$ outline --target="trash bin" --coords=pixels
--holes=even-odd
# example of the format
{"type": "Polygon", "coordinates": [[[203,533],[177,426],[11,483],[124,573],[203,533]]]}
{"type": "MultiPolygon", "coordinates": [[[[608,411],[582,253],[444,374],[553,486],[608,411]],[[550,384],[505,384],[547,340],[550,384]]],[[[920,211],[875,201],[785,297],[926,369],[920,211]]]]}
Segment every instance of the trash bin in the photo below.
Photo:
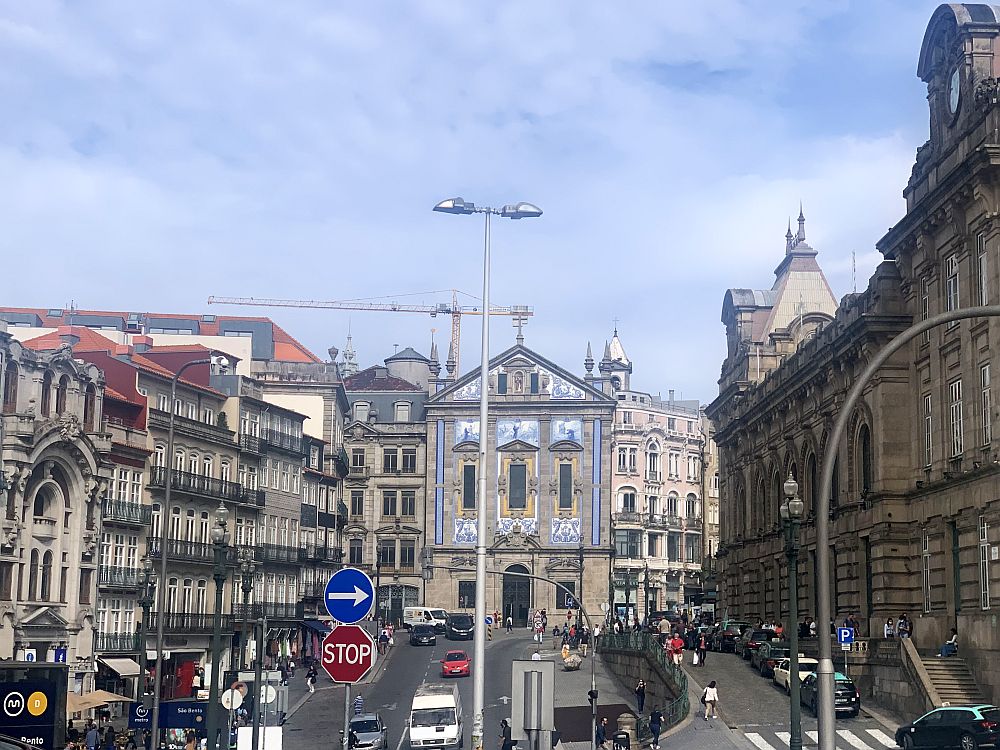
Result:
{"type": "Polygon", "coordinates": [[[624,731],[617,731],[612,735],[613,746],[613,750],[629,750],[630,746],[630,735],[624,731]]]}

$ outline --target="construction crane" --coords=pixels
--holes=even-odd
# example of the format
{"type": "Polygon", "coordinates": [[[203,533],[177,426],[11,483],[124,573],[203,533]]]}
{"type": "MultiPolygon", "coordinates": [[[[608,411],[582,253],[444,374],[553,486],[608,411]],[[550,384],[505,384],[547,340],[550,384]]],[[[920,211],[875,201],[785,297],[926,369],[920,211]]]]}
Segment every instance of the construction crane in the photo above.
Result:
{"type": "MultiPolygon", "coordinates": [[[[245,306],[353,310],[429,314],[432,318],[441,315],[450,315],[452,324],[451,339],[451,349],[455,362],[456,371],[459,373],[461,325],[461,316],[466,315],[482,315],[482,308],[474,305],[459,305],[458,300],[459,291],[452,289],[452,303],[439,303],[434,305],[403,303],[397,301],[385,302],[375,302],[360,300],[327,301],[278,299],[251,297],[237,297],[209,296],[208,304],[221,304],[245,306]]],[[[518,342],[522,340],[521,329],[533,315],[533,307],[521,305],[491,305],[490,315],[511,317],[513,325],[518,328],[518,342]]]]}

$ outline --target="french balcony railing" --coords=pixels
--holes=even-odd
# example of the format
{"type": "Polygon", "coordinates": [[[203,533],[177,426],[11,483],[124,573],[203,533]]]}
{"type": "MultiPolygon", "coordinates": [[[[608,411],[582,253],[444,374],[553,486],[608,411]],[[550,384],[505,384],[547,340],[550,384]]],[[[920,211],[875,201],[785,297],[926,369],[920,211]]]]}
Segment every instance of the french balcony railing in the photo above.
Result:
{"type": "Polygon", "coordinates": [[[94,651],[98,653],[139,653],[142,649],[139,633],[107,633],[94,631],[94,651]]]}
{"type": "MultiPolygon", "coordinates": [[[[173,633],[211,633],[214,628],[214,614],[206,613],[168,612],[163,615],[163,626],[164,632],[173,633]]],[[[233,616],[225,612],[222,616],[222,631],[232,632],[233,616]]],[[[149,632],[155,632],[161,613],[150,612],[149,632]]]]}
{"type": "Polygon", "coordinates": [[[245,620],[254,620],[265,617],[270,620],[287,620],[302,619],[304,611],[302,603],[259,602],[250,604],[234,603],[232,607],[233,612],[232,616],[235,623],[239,623],[245,620]]]}
{"type": "Polygon", "coordinates": [[[239,502],[244,505],[256,507],[260,508],[265,507],[266,499],[265,491],[261,489],[253,489],[246,487],[241,487],[240,499],[239,502]]]}
{"type": "Polygon", "coordinates": [[[106,588],[119,588],[138,589],[142,584],[142,572],[137,568],[131,568],[100,565],[98,569],[98,586],[106,588]]]}
{"type": "Polygon", "coordinates": [[[151,506],[133,502],[104,499],[102,510],[104,519],[121,523],[125,523],[145,526],[150,524],[151,518],[151,506]]]}
{"type": "Polygon", "coordinates": [[[324,599],[326,587],[326,582],[318,581],[302,584],[300,588],[300,595],[303,600],[309,600],[324,599]]]}
{"type": "Polygon", "coordinates": [[[369,474],[369,467],[365,466],[350,466],[348,470],[348,478],[353,479],[367,479],[369,474]]]}
{"type": "Polygon", "coordinates": [[[660,482],[662,479],[662,475],[660,471],[655,471],[647,470],[645,473],[645,477],[646,481],[656,482],[660,482]]]}
{"type": "MultiPolygon", "coordinates": [[[[214,563],[215,550],[213,544],[174,539],[169,539],[165,542],[168,559],[208,563],[214,563]]],[[[154,539],[149,541],[149,553],[152,558],[160,558],[162,540],[154,539]]]]}
{"type": "MultiPolygon", "coordinates": [[[[197,495],[214,499],[223,499],[241,503],[245,487],[237,483],[174,469],[171,476],[171,486],[174,491],[197,495]]],[[[151,468],[149,487],[156,489],[164,489],[166,485],[168,468],[163,466],[155,466],[151,468]]]]}
{"type": "Polygon", "coordinates": [[[612,520],[617,523],[624,523],[641,524],[644,519],[644,514],[634,511],[624,511],[612,514],[612,520]]]}
{"type": "Polygon", "coordinates": [[[309,453],[308,441],[301,435],[293,435],[269,429],[265,429],[261,431],[260,441],[264,445],[270,447],[278,448],[304,455],[309,453]]]}

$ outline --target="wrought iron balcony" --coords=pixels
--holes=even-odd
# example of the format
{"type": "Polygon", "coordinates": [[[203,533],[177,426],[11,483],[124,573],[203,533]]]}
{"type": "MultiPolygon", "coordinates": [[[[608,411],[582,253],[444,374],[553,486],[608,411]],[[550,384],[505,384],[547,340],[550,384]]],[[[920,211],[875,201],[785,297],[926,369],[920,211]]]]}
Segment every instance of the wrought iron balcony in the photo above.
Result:
{"type": "MultiPolygon", "coordinates": [[[[166,612],[163,618],[164,632],[175,633],[211,633],[214,628],[214,614],[206,613],[166,612]]],[[[222,618],[222,631],[232,633],[233,621],[232,615],[223,613],[222,618]]],[[[149,632],[155,632],[160,614],[156,612],[150,612],[149,632]]]]}
{"type": "MultiPolygon", "coordinates": [[[[236,502],[241,502],[245,488],[237,483],[173,469],[171,473],[171,484],[174,491],[197,495],[215,500],[224,499],[236,502]]],[[[163,466],[155,466],[151,468],[149,487],[156,489],[164,489],[166,485],[168,468],[163,466]]]]}
{"type": "Polygon", "coordinates": [[[309,451],[308,441],[301,435],[293,435],[269,429],[263,429],[260,438],[262,445],[269,447],[277,448],[303,455],[307,455],[309,451]]]}
{"type": "Polygon", "coordinates": [[[299,560],[302,562],[328,562],[341,563],[343,556],[343,550],[339,548],[313,545],[303,545],[299,551],[299,560]]]}
{"type": "Polygon", "coordinates": [[[355,466],[351,465],[348,470],[348,478],[353,479],[367,479],[369,475],[369,466],[355,466]]]}
{"type": "MultiPolygon", "coordinates": [[[[168,559],[208,563],[213,563],[215,558],[215,550],[213,544],[175,539],[167,539],[166,546],[168,559]]],[[[154,558],[159,558],[161,554],[161,539],[149,540],[149,555],[154,558]]],[[[234,548],[230,547],[229,557],[234,559],[234,548]]]]}
{"type": "Polygon", "coordinates": [[[133,502],[104,499],[102,510],[104,520],[145,526],[150,524],[151,518],[151,506],[133,502]]]}
{"type": "Polygon", "coordinates": [[[644,520],[644,514],[634,511],[624,511],[612,514],[612,520],[617,523],[641,524],[644,520]]]}
{"type": "Polygon", "coordinates": [[[241,434],[239,443],[242,450],[252,453],[258,454],[262,454],[262,444],[259,437],[253,435],[241,434]]]}
{"type": "Polygon", "coordinates": [[[94,631],[94,651],[98,653],[137,653],[141,652],[142,648],[140,641],[140,635],[137,633],[106,633],[94,631]]]}
{"type": "Polygon", "coordinates": [[[259,602],[247,605],[241,604],[233,604],[233,622],[238,623],[244,620],[254,620],[265,617],[271,620],[302,620],[304,609],[302,602],[294,603],[259,602]]]}
{"type": "Polygon", "coordinates": [[[298,563],[300,552],[299,548],[289,546],[272,544],[259,544],[254,546],[254,557],[259,561],[267,562],[290,563],[298,563]]]}
{"type": "Polygon", "coordinates": [[[120,588],[137,589],[141,587],[143,579],[142,572],[139,568],[131,568],[100,565],[98,569],[98,586],[106,588],[120,588]]]}
{"type": "Polygon", "coordinates": [[[246,487],[241,487],[240,504],[261,508],[265,507],[266,499],[266,495],[264,489],[253,489],[246,487]]]}

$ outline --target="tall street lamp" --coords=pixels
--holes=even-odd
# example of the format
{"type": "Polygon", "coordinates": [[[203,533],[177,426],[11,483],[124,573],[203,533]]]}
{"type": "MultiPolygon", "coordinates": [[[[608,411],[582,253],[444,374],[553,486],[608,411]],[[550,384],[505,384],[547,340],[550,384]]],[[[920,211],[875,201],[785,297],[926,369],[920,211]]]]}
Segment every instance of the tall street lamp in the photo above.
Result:
{"type": "Polygon", "coordinates": [[[137,692],[137,701],[146,691],[145,681],[147,676],[146,663],[146,637],[150,612],[153,601],[153,593],[154,567],[153,560],[146,554],[141,560],[142,572],[142,593],[138,601],[143,613],[142,620],[140,624],[138,640],[139,660],[141,667],[141,693],[137,692]]]}
{"type": "Polygon", "coordinates": [[[583,607],[584,569],[584,547],[583,538],[581,534],[578,550],[579,576],[579,587],[577,596],[575,597],[578,611],[577,618],[577,630],[578,634],[582,630],[583,616],[583,607]]]}
{"type": "Polygon", "coordinates": [[[243,608],[241,630],[241,648],[238,663],[240,669],[244,668],[244,660],[249,640],[247,633],[247,626],[250,621],[250,612],[249,599],[254,587],[254,579],[256,568],[252,548],[242,548],[239,553],[239,568],[241,576],[241,589],[243,597],[243,608]]]}
{"type": "Polygon", "coordinates": [[[159,579],[160,583],[156,592],[156,603],[157,617],[155,647],[156,652],[155,665],[155,683],[153,693],[153,707],[151,725],[151,737],[152,747],[160,748],[160,688],[162,684],[163,652],[165,609],[165,597],[167,574],[169,524],[166,520],[171,517],[171,496],[174,467],[174,440],[177,384],[182,374],[190,367],[201,365],[212,365],[212,358],[204,358],[189,361],[180,367],[171,379],[171,395],[169,403],[169,413],[167,446],[165,458],[164,501],[159,547],[160,561],[159,579]]]}
{"type": "Polygon", "coordinates": [[[227,526],[229,512],[221,500],[215,512],[215,525],[210,533],[214,550],[214,564],[213,577],[215,584],[215,608],[213,622],[212,664],[207,723],[207,750],[218,750],[219,688],[222,657],[222,621],[223,595],[227,574],[226,570],[229,537],[227,526]]]}
{"type": "Polygon", "coordinates": [[[649,565],[647,560],[644,564],[644,592],[643,615],[645,621],[648,625],[649,619],[650,586],[649,577],[649,565]]]}
{"type": "Polygon", "coordinates": [[[798,648],[798,584],[797,580],[799,547],[799,529],[804,511],[804,503],[798,496],[798,484],[790,473],[783,486],[785,501],[779,508],[785,535],[785,552],[788,564],[789,588],[789,621],[787,629],[790,649],[789,683],[790,705],[790,733],[789,746],[790,750],[801,750],[802,746],[798,648]]]}
{"type": "MultiPolygon", "coordinates": [[[[542,210],[533,204],[522,202],[506,205],[499,209],[486,206],[478,206],[457,197],[442,201],[434,207],[434,211],[453,214],[483,214],[485,219],[481,358],[480,381],[479,499],[480,505],[477,521],[475,602],[474,620],[478,625],[485,621],[486,613],[487,495],[488,393],[490,294],[490,240],[491,216],[496,215],[516,220],[542,216],[542,210]]],[[[484,735],[485,673],[485,628],[477,626],[474,630],[474,678],[472,750],[482,750],[484,735]]]]}

